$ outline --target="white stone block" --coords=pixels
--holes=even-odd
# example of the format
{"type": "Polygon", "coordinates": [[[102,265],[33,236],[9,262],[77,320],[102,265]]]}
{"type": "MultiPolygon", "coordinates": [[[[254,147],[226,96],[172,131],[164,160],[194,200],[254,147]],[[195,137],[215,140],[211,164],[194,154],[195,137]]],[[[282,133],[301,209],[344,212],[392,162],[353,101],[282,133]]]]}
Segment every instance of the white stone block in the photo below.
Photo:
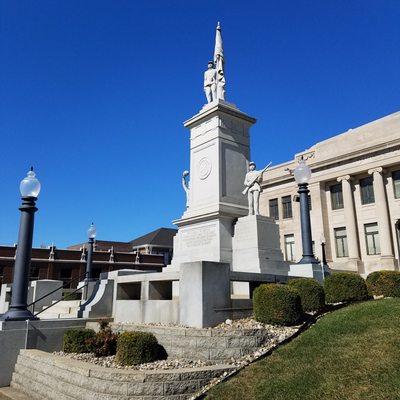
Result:
{"type": "Polygon", "coordinates": [[[245,217],[239,218],[234,228],[233,244],[232,270],[237,271],[266,273],[277,274],[285,274],[288,269],[288,264],[284,261],[282,252],[280,248],[279,235],[279,227],[272,218],[259,215],[250,215],[245,217]]]}
{"type": "Polygon", "coordinates": [[[329,269],[325,268],[324,269],[320,263],[310,263],[308,264],[296,264],[290,265],[290,269],[288,273],[289,277],[308,278],[313,278],[322,283],[323,283],[325,277],[329,275],[330,273],[329,269]]]}
{"type": "Polygon", "coordinates": [[[174,255],[171,267],[178,268],[180,264],[187,262],[204,261],[226,262],[230,263],[232,260],[232,230],[233,218],[226,218],[220,217],[212,220],[190,224],[186,226],[182,226],[174,238],[174,255]]]}

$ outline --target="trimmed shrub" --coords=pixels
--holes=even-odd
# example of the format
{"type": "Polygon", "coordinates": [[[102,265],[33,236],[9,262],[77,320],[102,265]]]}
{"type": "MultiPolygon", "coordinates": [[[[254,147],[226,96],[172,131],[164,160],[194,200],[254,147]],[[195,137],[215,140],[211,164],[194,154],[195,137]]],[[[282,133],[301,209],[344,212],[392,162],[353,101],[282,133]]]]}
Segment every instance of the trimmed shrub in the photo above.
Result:
{"type": "Polygon", "coordinates": [[[96,357],[104,357],[109,356],[117,354],[116,353],[118,334],[112,332],[111,328],[108,326],[108,322],[101,321],[100,324],[100,330],[90,341],[91,346],[96,357]]]}
{"type": "Polygon", "coordinates": [[[366,300],[370,298],[365,280],[360,275],[353,273],[334,273],[326,278],[324,285],[326,300],[327,303],[349,302],[366,300]]]}
{"type": "Polygon", "coordinates": [[[367,286],[369,291],[372,295],[388,297],[400,297],[400,271],[387,271],[383,270],[381,271],[376,271],[368,275],[366,279],[367,286]]]}
{"type": "Polygon", "coordinates": [[[72,329],[65,332],[63,338],[63,351],[66,353],[88,353],[93,352],[92,341],[96,334],[94,330],[90,329],[72,329]]]}
{"type": "Polygon", "coordinates": [[[156,361],[158,359],[159,349],[159,345],[156,338],[152,333],[142,332],[124,332],[118,336],[117,343],[116,362],[122,365],[134,365],[156,361]]]}
{"type": "Polygon", "coordinates": [[[372,295],[374,294],[379,295],[375,293],[375,287],[376,283],[379,279],[380,275],[382,271],[376,271],[369,274],[366,279],[367,288],[371,296],[372,295]]]}
{"type": "Polygon", "coordinates": [[[280,325],[294,325],[300,323],[303,316],[303,312],[299,292],[287,285],[277,284],[262,284],[254,290],[253,301],[254,316],[257,321],[264,323],[280,325]]]}
{"type": "Polygon", "coordinates": [[[300,296],[301,300],[302,307],[304,311],[317,311],[321,309],[325,306],[325,293],[323,288],[316,279],[301,278],[289,280],[288,286],[298,291],[300,296]]]}

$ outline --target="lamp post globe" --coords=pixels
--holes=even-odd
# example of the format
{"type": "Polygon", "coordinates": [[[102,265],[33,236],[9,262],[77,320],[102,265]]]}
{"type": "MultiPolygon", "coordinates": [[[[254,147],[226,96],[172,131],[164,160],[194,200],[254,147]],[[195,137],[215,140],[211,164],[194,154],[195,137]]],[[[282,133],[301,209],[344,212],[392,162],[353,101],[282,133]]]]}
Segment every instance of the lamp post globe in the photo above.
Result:
{"type": "Polygon", "coordinates": [[[309,202],[308,198],[309,194],[308,183],[310,181],[312,173],[310,167],[306,164],[304,160],[300,160],[294,171],[294,176],[295,180],[298,185],[298,192],[300,200],[300,208],[301,230],[303,254],[299,264],[303,264],[318,263],[318,261],[315,257],[313,252],[312,239],[311,226],[309,202]]]}
{"type": "Polygon", "coordinates": [[[298,185],[303,184],[308,184],[309,181],[311,177],[311,171],[310,167],[306,164],[304,160],[300,160],[297,166],[294,171],[294,174],[295,180],[298,185]]]}
{"type": "Polygon", "coordinates": [[[29,172],[28,170],[27,176],[20,181],[20,191],[22,198],[27,197],[33,197],[37,199],[41,189],[41,185],[39,181],[36,177],[36,175],[34,171],[32,166],[29,172]]]}
{"type": "Polygon", "coordinates": [[[9,309],[5,314],[1,316],[0,320],[12,320],[16,321],[25,320],[33,320],[37,319],[27,307],[27,301],[29,281],[29,277],[31,258],[33,237],[34,221],[34,214],[37,210],[36,205],[36,201],[41,189],[41,185],[34,172],[32,166],[26,177],[20,182],[20,190],[22,203],[19,209],[21,211],[19,233],[14,268],[11,299],[9,309]]]}
{"type": "Polygon", "coordinates": [[[97,234],[97,232],[96,228],[92,222],[87,232],[89,240],[92,239],[94,240],[97,234]]]}

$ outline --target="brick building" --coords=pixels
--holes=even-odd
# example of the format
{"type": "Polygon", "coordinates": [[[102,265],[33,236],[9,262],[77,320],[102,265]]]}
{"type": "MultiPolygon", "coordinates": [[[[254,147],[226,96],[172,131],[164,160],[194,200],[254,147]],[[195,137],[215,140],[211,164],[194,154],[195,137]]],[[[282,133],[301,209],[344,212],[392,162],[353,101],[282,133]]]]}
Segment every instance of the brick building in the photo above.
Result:
{"type": "MultiPolygon", "coordinates": [[[[78,249],[60,249],[53,246],[49,248],[33,248],[32,255],[30,273],[30,280],[45,279],[50,279],[61,280],[67,283],[73,280],[71,287],[76,287],[77,283],[83,278],[86,267],[86,258],[87,252],[85,247],[78,249]]],[[[135,252],[126,252],[116,251],[112,249],[107,251],[96,249],[93,253],[93,277],[98,278],[100,273],[112,271],[120,269],[132,269],[161,271],[164,266],[164,256],[155,254],[139,254],[135,252]]],[[[16,247],[12,246],[0,246],[0,284],[5,283],[12,283],[13,272],[15,257],[16,247]]]]}

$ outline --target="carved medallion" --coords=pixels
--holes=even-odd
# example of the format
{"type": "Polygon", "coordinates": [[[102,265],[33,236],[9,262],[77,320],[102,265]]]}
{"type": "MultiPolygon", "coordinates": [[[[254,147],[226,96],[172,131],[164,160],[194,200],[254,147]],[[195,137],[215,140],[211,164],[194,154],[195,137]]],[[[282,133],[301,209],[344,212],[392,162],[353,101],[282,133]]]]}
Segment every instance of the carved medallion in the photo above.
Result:
{"type": "Polygon", "coordinates": [[[212,165],[210,160],[206,157],[205,157],[201,159],[198,164],[199,175],[200,179],[204,180],[205,179],[210,175],[212,169],[212,165]]]}

